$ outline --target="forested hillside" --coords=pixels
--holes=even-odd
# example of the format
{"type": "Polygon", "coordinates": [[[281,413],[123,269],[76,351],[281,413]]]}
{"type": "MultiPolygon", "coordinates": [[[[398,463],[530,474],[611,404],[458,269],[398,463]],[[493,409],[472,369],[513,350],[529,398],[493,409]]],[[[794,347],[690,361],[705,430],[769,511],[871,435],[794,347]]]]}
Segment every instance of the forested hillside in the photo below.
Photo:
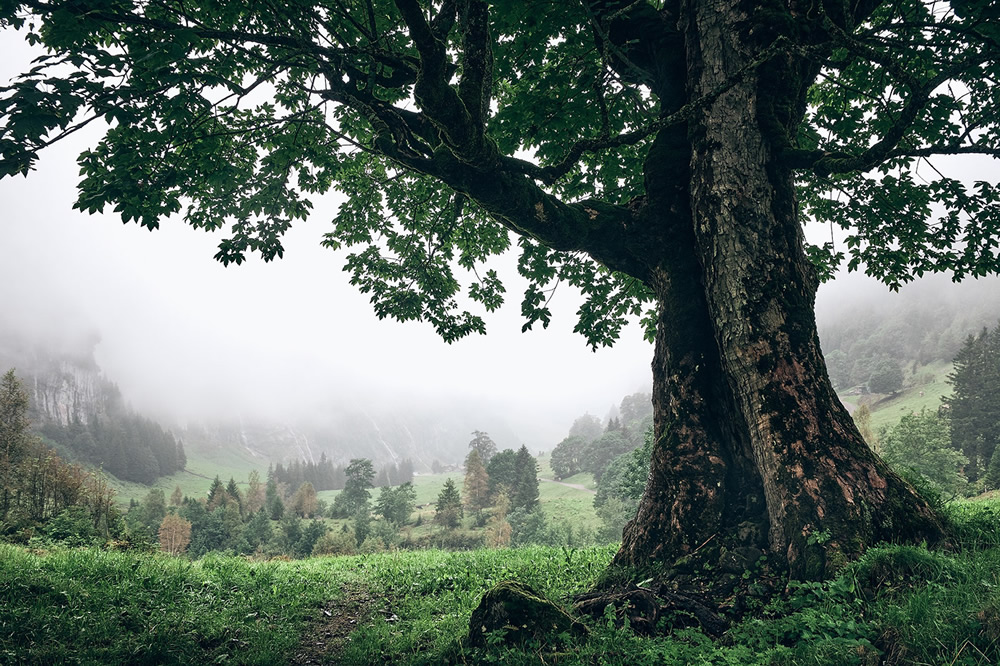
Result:
{"type": "Polygon", "coordinates": [[[31,345],[10,335],[10,331],[0,331],[0,369],[15,369],[29,395],[28,416],[37,432],[67,457],[101,468],[120,479],[148,484],[157,478],[185,469],[186,459],[183,444],[159,424],[131,409],[123,398],[115,383],[103,375],[94,358],[93,352],[99,338],[93,336],[60,350],[31,345]]]}
{"type": "Polygon", "coordinates": [[[817,316],[822,347],[832,381],[839,391],[868,383],[875,371],[890,372],[892,368],[909,371],[937,361],[952,361],[968,335],[995,325],[1000,317],[1000,281],[991,278],[955,284],[940,276],[923,279],[894,293],[884,289],[873,291],[869,288],[855,292],[841,289],[835,298],[820,299],[817,316]]]}

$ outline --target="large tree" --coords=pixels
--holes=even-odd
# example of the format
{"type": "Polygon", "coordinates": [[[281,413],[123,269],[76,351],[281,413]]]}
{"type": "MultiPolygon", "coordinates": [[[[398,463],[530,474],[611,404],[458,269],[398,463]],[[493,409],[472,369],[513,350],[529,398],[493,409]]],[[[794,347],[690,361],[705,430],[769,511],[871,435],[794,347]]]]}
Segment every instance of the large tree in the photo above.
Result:
{"type": "Polygon", "coordinates": [[[488,260],[516,243],[528,287],[521,304],[526,328],[549,323],[548,297],[561,281],[585,293],[577,328],[593,346],[613,343],[627,318],[643,314],[655,339],[653,364],[655,443],[649,485],[615,562],[640,567],[725,545],[759,549],[795,576],[814,577],[879,540],[939,540],[942,528],[931,511],[865,444],[830,386],[817,339],[813,308],[816,284],[844,254],[803,245],[803,215],[845,227],[848,259],[893,286],[927,270],[951,270],[958,277],[997,271],[998,191],[993,183],[964,184],[927,165],[937,155],[999,155],[998,6],[988,0],[805,0],[584,0],[577,2],[450,0],[350,0],[274,3],[102,0],[13,0],[0,6],[0,25],[22,28],[24,37],[49,51],[0,95],[0,173],[28,173],[42,148],[88,123],[108,123],[102,139],[81,155],[80,210],[113,210],[151,229],[172,215],[207,230],[230,226],[217,259],[238,264],[251,251],[270,259],[282,255],[281,233],[310,211],[310,196],[336,188],[345,196],[326,243],[351,249],[346,267],[380,316],[427,320],[448,342],[485,328],[474,306],[493,311],[503,301],[504,286],[488,260]]]}

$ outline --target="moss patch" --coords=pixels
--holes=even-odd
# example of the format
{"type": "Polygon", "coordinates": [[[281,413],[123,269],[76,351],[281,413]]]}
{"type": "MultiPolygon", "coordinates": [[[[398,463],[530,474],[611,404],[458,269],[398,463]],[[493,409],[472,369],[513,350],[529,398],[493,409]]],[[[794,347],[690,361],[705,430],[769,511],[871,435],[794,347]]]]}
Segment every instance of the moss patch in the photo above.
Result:
{"type": "Polygon", "coordinates": [[[514,581],[509,580],[500,582],[484,594],[478,606],[471,615],[468,639],[470,644],[477,647],[486,646],[489,637],[502,636],[503,644],[522,645],[530,641],[541,643],[550,643],[558,641],[563,637],[587,634],[586,628],[556,604],[542,596],[527,585],[514,581]]]}

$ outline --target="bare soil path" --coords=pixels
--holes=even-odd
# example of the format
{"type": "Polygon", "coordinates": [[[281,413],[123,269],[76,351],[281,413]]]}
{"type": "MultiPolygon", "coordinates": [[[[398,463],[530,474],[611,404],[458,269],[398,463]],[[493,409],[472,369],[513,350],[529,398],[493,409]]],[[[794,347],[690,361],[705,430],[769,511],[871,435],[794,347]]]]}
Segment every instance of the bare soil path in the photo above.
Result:
{"type": "Polygon", "coordinates": [[[295,666],[309,666],[341,664],[340,655],[352,632],[364,623],[372,614],[374,607],[371,596],[361,587],[347,587],[340,598],[326,602],[312,619],[311,624],[303,633],[302,640],[290,663],[295,666]]]}
{"type": "Polygon", "coordinates": [[[588,488],[581,484],[577,484],[567,483],[559,481],[552,479],[540,478],[539,481],[544,482],[554,483],[578,490],[580,490],[592,494],[596,494],[596,491],[588,488]]]}

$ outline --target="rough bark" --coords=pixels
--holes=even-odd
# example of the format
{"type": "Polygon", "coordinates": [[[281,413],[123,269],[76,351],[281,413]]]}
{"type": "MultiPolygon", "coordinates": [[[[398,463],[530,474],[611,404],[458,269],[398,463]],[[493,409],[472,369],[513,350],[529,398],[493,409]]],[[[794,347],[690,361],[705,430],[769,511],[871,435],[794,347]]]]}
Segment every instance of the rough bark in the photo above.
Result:
{"type": "MultiPolygon", "coordinates": [[[[671,174],[688,195],[686,216],[677,197],[658,196],[655,186],[650,191],[649,206],[669,206],[673,225],[660,237],[660,258],[650,283],[661,303],[653,371],[656,437],[650,480],[636,519],[627,528],[615,563],[643,568],[658,561],[667,567],[715,540],[714,556],[732,549],[763,549],[794,578],[821,578],[874,543],[885,540],[941,541],[944,531],[930,508],[867,447],[830,385],[820,350],[813,312],[816,281],[804,254],[791,173],[779,157],[802,113],[804,88],[792,77],[808,75],[809,65],[786,56],[732,85],[732,79],[759,53],[759,36],[751,36],[754,17],[744,14],[738,3],[691,3],[681,15],[687,56],[688,94],[693,98],[730,85],[687,129],[689,170],[671,174]],[[775,77],[785,77],[782,97],[768,87],[775,77]]],[[[652,150],[646,174],[656,173],[664,155],[652,150]]],[[[656,212],[646,211],[647,221],[655,226],[656,212]]]]}

